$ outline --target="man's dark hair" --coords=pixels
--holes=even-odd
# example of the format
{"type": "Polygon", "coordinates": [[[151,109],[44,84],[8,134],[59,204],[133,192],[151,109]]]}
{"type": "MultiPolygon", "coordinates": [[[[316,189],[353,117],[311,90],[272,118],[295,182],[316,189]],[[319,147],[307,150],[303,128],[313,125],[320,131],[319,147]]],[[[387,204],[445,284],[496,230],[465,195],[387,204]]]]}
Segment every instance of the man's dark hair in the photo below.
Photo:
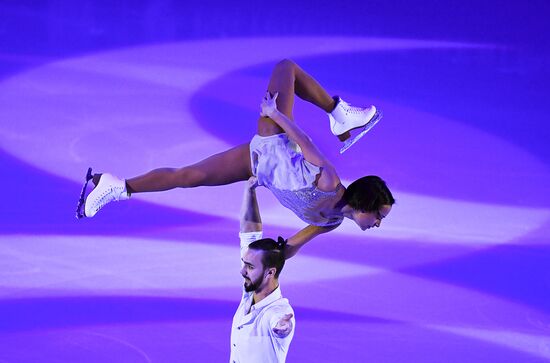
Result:
{"type": "Polygon", "coordinates": [[[263,239],[257,240],[249,244],[248,248],[250,249],[262,251],[262,257],[261,261],[265,269],[266,268],[276,268],[275,277],[277,279],[284,266],[285,261],[284,250],[284,244],[278,243],[274,240],[270,238],[265,238],[263,239]]]}
{"type": "Polygon", "coordinates": [[[358,179],[349,185],[346,190],[343,197],[347,204],[349,204],[353,209],[365,212],[376,212],[384,205],[393,205],[395,200],[386,184],[380,177],[371,175],[358,179]]]}

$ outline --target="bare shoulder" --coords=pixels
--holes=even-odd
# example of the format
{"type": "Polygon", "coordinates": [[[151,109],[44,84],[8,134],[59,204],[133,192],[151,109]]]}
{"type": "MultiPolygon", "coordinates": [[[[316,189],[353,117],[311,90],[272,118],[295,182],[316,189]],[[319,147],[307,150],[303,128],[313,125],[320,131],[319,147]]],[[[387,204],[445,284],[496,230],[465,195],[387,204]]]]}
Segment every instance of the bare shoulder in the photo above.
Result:
{"type": "Polygon", "coordinates": [[[327,192],[336,190],[337,187],[341,182],[338,176],[334,167],[330,163],[326,163],[323,167],[321,174],[317,182],[317,188],[323,191],[327,191],[327,192]]]}

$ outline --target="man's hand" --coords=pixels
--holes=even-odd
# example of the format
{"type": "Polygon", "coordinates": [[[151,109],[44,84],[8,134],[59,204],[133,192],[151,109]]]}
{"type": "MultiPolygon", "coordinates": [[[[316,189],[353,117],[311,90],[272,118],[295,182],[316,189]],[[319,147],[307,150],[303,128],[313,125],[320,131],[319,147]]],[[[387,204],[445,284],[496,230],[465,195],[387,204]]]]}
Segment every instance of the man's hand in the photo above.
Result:
{"type": "Polygon", "coordinates": [[[278,321],[276,325],[273,329],[273,332],[280,338],[284,338],[290,334],[293,328],[293,325],[291,320],[293,316],[294,315],[290,313],[285,315],[278,321]]]}
{"type": "Polygon", "coordinates": [[[262,101],[261,105],[261,110],[260,115],[263,117],[272,117],[272,116],[276,111],[277,113],[277,107],[276,100],[278,96],[278,93],[275,93],[273,97],[271,95],[268,91],[262,101]]]}
{"type": "Polygon", "coordinates": [[[253,190],[257,188],[258,186],[258,180],[256,176],[252,176],[247,180],[246,187],[249,190],[253,190]]]}

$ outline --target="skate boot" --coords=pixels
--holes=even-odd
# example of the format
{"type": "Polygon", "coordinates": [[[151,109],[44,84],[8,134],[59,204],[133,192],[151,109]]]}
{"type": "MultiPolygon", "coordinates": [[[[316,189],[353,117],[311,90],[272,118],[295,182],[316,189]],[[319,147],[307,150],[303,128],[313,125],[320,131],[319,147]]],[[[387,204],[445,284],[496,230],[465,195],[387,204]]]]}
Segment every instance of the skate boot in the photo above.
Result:
{"type": "Polygon", "coordinates": [[[129,199],[129,195],[126,189],[126,184],[124,180],[121,180],[110,174],[105,173],[101,175],[100,179],[97,185],[87,197],[85,201],[85,217],[92,217],[104,206],[110,202],[115,201],[125,200],[129,199]]]}
{"type": "Polygon", "coordinates": [[[332,133],[338,137],[340,141],[345,142],[343,147],[341,148],[340,153],[344,152],[354,144],[368,132],[371,128],[375,126],[382,117],[382,112],[373,105],[365,108],[355,107],[338,98],[337,104],[334,110],[329,115],[331,129],[332,133]],[[351,130],[360,129],[360,132],[351,139],[351,130]]]}

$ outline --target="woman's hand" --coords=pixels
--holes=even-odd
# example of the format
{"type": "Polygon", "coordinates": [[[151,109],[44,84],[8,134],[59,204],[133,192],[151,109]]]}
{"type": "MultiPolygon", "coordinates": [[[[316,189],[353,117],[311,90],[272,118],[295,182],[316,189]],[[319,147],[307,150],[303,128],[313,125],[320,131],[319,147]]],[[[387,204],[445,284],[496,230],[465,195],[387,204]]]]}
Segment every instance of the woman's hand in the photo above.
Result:
{"type": "Polygon", "coordinates": [[[271,95],[267,90],[266,94],[261,103],[261,110],[260,115],[263,117],[271,117],[276,111],[277,113],[277,107],[276,100],[278,96],[278,92],[273,95],[273,98],[271,95]]]}

